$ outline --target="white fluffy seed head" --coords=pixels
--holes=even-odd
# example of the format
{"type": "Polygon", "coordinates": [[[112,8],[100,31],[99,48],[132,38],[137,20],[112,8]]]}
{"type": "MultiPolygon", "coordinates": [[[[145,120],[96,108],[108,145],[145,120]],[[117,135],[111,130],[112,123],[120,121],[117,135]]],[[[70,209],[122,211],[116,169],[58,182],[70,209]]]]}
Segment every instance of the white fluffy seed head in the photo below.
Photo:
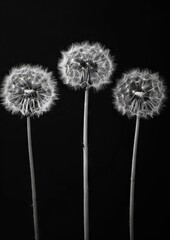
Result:
{"type": "Polygon", "coordinates": [[[124,115],[127,114],[128,117],[138,116],[144,118],[152,117],[157,114],[159,114],[164,102],[166,98],[166,88],[162,79],[160,78],[158,73],[153,73],[147,69],[141,71],[138,69],[134,69],[124,74],[122,78],[118,81],[116,86],[113,90],[114,105],[117,110],[124,115]]]}
{"type": "Polygon", "coordinates": [[[110,83],[110,78],[112,73],[115,69],[116,65],[113,61],[113,57],[111,57],[108,49],[104,49],[99,43],[90,44],[89,42],[78,43],[72,44],[70,48],[66,51],[61,52],[62,56],[58,64],[58,68],[62,79],[64,83],[76,89],[79,88],[88,88],[92,87],[98,90],[102,88],[105,84],[110,83]]]}
{"type": "Polygon", "coordinates": [[[44,69],[40,66],[23,65],[21,66],[12,68],[9,74],[4,78],[2,87],[1,91],[2,103],[8,111],[10,111],[14,114],[20,113],[24,116],[35,116],[33,115],[39,116],[46,112],[50,110],[51,106],[54,104],[54,100],[57,99],[56,86],[56,81],[52,75],[52,72],[48,72],[47,69],[44,69]]]}

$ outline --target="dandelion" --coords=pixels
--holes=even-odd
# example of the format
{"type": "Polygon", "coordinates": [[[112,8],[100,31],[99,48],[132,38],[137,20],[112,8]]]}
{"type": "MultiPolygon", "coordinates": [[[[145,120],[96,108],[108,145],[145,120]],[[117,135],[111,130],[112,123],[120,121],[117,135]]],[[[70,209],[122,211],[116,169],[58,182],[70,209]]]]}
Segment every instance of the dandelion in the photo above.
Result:
{"type": "Polygon", "coordinates": [[[7,110],[12,112],[14,114],[20,113],[24,116],[29,116],[31,117],[35,115],[39,116],[48,111],[54,103],[54,99],[56,99],[55,86],[55,82],[52,76],[52,72],[46,72],[48,71],[41,68],[43,67],[37,66],[24,65],[20,67],[12,69],[9,75],[7,75],[4,79],[3,85],[1,93],[3,100],[3,104],[7,110]]]}
{"type": "Polygon", "coordinates": [[[84,207],[84,240],[89,240],[89,223],[88,184],[88,131],[88,109],[89,89],[92,88],[97,91],[101,89],[105,85],[110,83],[110,78],[112,73],[115,69],[115,64],[113,64],[113,58],[109,55],[109,50],[104,49],[99,43],[91,44],[87,42],[73,44],[67,51],[62,51],[62,56],[59,62],[58,66],[63,82],[69,86],[75,89],[82,88],[85,90],[84,105],[84,115],[83,138],[83,175],[84,207]]]}
{"type": "Polygon", "coordinates": [[[123,115],[127,113],[128,117],[138,116],[144,118],[152,117],[157,114],[159,114],[160,109],[162,108],[163,104],[162,104],[165,99],[165,87],[162,81],[157,73],[152,73],[148,70],[139,71],[139,69],[135,69],[123,75],[123,78],[118,82],[117,86],[114,90],[114,104],[116,109],[123,114],[123,115]]]}
{"type": "Polygon", "coordinates": [[[147,69],[142,71],[135,69],[123,75],[122,79],[118,80],[116,88],[113,90],[114,104],[115,108],[124,115],[126,114],[129,118],[136,116],[136,123],[133,150],[132,162],[131,173],[130,200],[129,215],[130,240],[134,240],[134,205],[135,183],[136,161],[139,128],[140,118],[148,119],[146,118],[151,117],[159,114],[164,102],[166,98],[165,91],[166,89],[163,81],[160,77],[158,73],[153,73],[147,69]]]}
{"type": "Polygon", "coordinates": [[[31,131],[31,124],[30,117],[33,117],[34,115],[39,116],[48,111],[54,103],[54,101],[57,97],[55,89],[56,83],[53,77],[51,72],[48,72],[41,67],[37,66],[24,65],[17,68],[17,67],[12,69],[9,75],[4,78],[3,85],[1,91],[2,103],[6,109],[14,114],[20,113],[23,116],[27,116],[27,128],[28,148],[30,169],[31,181],[32,198],[33,206],[33,215],[34,225],[35,239],[38,240],[39,238],[38,220],[37,207],[36,195],[35,174],[34,169],[32,148],[31,131]]]}
{"type": "Polygon", "coordinates": [[[105,84],[110,84],[110,77],[112,73],[115,68],[115,64],[113,64],[113,59],[110,55],[108,49],[104,49],[99,43],[91,44],[87,42],[79,43],[74,44],[70,47],[68,51],[62,51],[62,57],[59,62],[58,67],[59,70],[64,83],[74,88],[88,88],[92,87],[97,90],[101,89],[105,84]]]}

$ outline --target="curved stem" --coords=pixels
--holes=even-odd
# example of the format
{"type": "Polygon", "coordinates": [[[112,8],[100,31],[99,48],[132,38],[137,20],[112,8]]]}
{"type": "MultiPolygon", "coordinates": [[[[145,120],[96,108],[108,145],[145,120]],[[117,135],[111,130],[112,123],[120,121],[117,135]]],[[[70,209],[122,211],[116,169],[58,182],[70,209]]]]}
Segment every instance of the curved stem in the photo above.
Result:
{"type": "Polygon", "coordinates": [[[134,138],[133,153],[132,161],[131,174],[130,197],[130,201],[129,216],[129,220],[130,236],[130,240],[134,240],[134,202],[135,186],[135,182],[136,164],[137,147],[138,141],[139,129],[140,117],[138,116],[137,115],[136,120],[135,134],[134,138]]]}
{"type": "Polygon", "coordinates": [[[37,206],[36,199],[36,193],[35,176],[34,168],[33,157],[32,149],[31,132],[31,125],[30,118],[28,115],[27,120],[27,131],[28,145],[29,161],[30,167],[31,183],[32,196],[33,212],[34,228],[35,240],[39,240],[39,236],[38,223],[37,206]]]}
{"type": "Polygon", "coordinates": [[[83,182],[84,200],[83,206],[84,208],[84,240],[89,240],[89,208],[88,183],[88,105],[89,91],[87,87],[85,91],[84,106],[84,118],[83,135],[83,182]]]}

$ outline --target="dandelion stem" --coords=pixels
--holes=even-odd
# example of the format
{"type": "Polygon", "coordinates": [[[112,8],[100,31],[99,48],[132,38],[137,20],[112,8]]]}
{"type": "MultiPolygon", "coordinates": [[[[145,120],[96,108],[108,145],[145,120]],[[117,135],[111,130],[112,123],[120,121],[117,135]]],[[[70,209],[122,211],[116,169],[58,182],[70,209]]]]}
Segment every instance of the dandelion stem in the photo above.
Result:
{"type": "Polygon", "coordinates": [[[84,106],[84,118],[83,137],[83,182],[84,200],[83,204],[84,210],[84,240],[89,240],[89,208],[88,183],[88,106],[89,90],[87,87],[85,91],[84,106]]]}
{"type": "Polygon", "coordinates": [[[34,168],[33,157],[32,149],[31,132],[31,123],[29,115],[27,118],[27,132],[28,144],[29,160],[30,168],[31,182],[32,196],[33,212],[34,228],[35,240],[39,240],[39,236],[38,223],[37,206],[36,197],[36,193],[35,176],[34,168]]]}
{"type": "Polygon", "coordinates": [[[136,165],[137,147],[138,141],[139,129],[140,117],[138,116],[137,115],[136,120],[135,134],[134,138],[133,153],[132,161],[131,174],[130,197],[130,201],[129,216],[129,220],[130,236],[130,240],[134,240],[134,203],[135,185],[135,179],[136,165]]]}

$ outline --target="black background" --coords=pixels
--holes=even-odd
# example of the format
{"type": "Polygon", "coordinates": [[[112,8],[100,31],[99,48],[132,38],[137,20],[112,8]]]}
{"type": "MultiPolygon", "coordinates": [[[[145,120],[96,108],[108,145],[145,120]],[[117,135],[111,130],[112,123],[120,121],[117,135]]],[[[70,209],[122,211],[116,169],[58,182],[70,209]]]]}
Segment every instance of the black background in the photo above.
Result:
{"type": "MultiPolygon", "coordinates": [[[[146,68],[159,73],[163,77],[168,88],[170,87],[169,79],[168,40],[168,8],[163,2],[138,1],[134,2],[117,0],[110,3],[106,1],[95,2],[91,1],[59,1],[55,3],[39,1],[10,1],[0,1],[0,30],[1,34],[0,41],[0,82],[13,66],[28,63],[42,66],[52,71],[57,79],[60,98],[51,111],[38,118],[32,119],[32,137],[37,190],[39,222],[40,230],[40,240],[83,240],[83,219],[82,144],[83,108],[84,94],[83,90],[75,91],[69,88],[60,81],[57,65],[61,50],[66,50],[71,43],[87,40],[91,42],[99,42],[111,51],[117,65],[117,69],[112,77],[112,84],[103,90],[97,93],[90,91],[89,107],[89,176],[90,198],[90,240],[104,239],[129,240],[128,224],[129,193],[131,161],[135,123],[135,119],[129,120],[126,116],[122,116],[113,108],[112,99],[112,89],[115,85],[116,81],[124,72],[137,67],[146,68]]],[[[150,120],[141,120],[139,138],[137,161],[135,207],[135,240],[165,240],[170,239],[169,178],[169,109],[169,100],[160,115],[150,120]]],[[[33,232],[29,162],[27,148],[26,119],[16,115],[12,115],[0,105],[0,112],[1,182],[2,201],[0,213],[3,240],[14,239],[33,240],[33,232]]]]}

